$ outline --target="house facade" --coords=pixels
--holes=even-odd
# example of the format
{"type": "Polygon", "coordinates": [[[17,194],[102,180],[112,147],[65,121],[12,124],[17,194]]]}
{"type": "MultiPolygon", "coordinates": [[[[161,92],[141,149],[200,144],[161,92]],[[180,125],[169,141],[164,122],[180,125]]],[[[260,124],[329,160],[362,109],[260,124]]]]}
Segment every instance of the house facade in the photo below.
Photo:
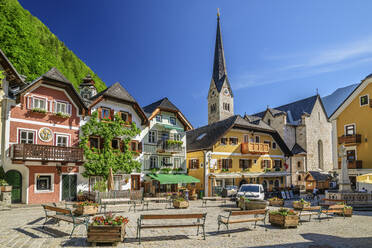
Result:
{"type": "Polygon", "coordinates": [[[332,132],[333,152],[333,166],[339,175],[341,166],[341,161],[338,157],[338,149],[341,145],[345,145],[347,152],[348,168],[352,189],[359,189],[356,180],[356,176],[372,172],[372,162],[371,149],[368,144],[370,136],[372,138],[372,129],[370,124],[372,120],[372,110],[370,96],[372,96],[372,76],[369,75],[354,89],[330,116],[333,128],[332,132]]]}
{"type": "Polygon", "coordinates": [[[158,193],[171,192],[176,191],[177,184],[162,184],[150,175],[161,174],[186,174],[186,131],[191,130],[193,127],[179,109],[167,98],[163,98],[163,99],[143,107],[143,109],[149,120],[149,126],[143,133],[143,154],[144,162],[142,172],[147,176],[145,180],[144,189],[145,193],[154,195],[158,193]]]}
{"type": "MultiPolygon", "coordinates": [[[[100,120],[107,119],[113,120],[116,114],[125,121],[126,125],[129,127],[134,123],[141,133],[133,137],[129,145],[129,149],[133,152],[135,159],[141,163],[143,168],[144,161],[143,154],[143,146],[142,139],[146,132],[148,124],[148,120],[145,114],[137,102],[120,83],[116,83],[109,87],[103,91],[98,93],[94,85],[95,84],[91,77],[88,75],[80,85],[80,93],[88,107],[88,112],[89,116],[95,112],[98,112],[98,117],[100,120]]],[[[114,190],[139,190],[143,181],[143,174],[139,171],[134,171],[130,174],[126,174],[119,171],[114,174],[114,190]]],[[[92,136],[89,139],[89,146],[92,148],[100,149],[103,144],[104,137],[92,136]]],[[[96,182],[102,179],[98,176],[92,176],[85,179],[84,183],[86,188],[92,190],[96,182]]],[[[123,150],[124,148],[122,144],[125,137],[117,137],[111,141],[111,145],[114,149],[123,150]]],[[[83,125],[89,120],[88,116],[81,124],[83,125]]]]}
{"type": "Polygon", "coordinates": [[[56,68],[52,69],[34,81],[8,91],[9,100],[6,107],[8,112],[5,118],[5,144],[3,152],[5,154],[3,164],[6,175],[6,180],[13,185],[12,197],[14,202],[33,203],[57,202],[63,200],[75,200],[78,187],[78,183],[83,162],[83,152],[79,145],[79,129],[80,123],[87,110],[82,100],[72,85],[56,68]]]}
{"type": "Polygon", "coordinates": [[[332,144],[332,140],[331,136],[332,130],[332,126],[330,122],[323,106],[322,99],[317,95],[310,97],[274,108],[267,108],[267,110],[253,115],[261,119],[277,131],[290,149],[293,155],[287,162],[289,166],[288,171],[290,175],[288,179],[288,185],[294,185],[305,189],[305,177],[309,171],[314,171],[328,174],[333,171],[332,144]]]}

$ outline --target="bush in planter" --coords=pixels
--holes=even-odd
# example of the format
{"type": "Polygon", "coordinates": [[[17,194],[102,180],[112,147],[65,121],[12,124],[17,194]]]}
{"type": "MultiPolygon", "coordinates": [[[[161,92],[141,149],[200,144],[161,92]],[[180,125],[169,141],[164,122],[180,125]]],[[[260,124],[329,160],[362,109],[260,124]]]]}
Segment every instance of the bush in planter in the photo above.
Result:
{"type": "Polygon", "coordinates": [[[48,112],[44,109],[38,108],[33,108],[32,111],[33,112],[45,114],[48,112]]]}
{"type": "Polygon", "coordinates": [[[175,198],[173,201],[173,206],[176,208],[187,208],[189,206],[189,202],[187,201],[182,197],[177,197],[179,198],[175,198]]]}
{"type": "Polygon", "coordinates": [[[82,215],[91,214],[95,214],[98,212],[98,208],[99,204],[92,201],[82,201],[84,202],[79,202],[76,204],[76,208],[75,213],[78,214],[82,215]]]}
{"type": "Polygon", "coordinates": [[[12,191],[12,186],[11,186],[7,183],[5,179],[1,179],[0,182],[0,191],[4,192],[8,192],[12,191]]]}
{"type": "Polygon", "coordinates": [[[269,214],[276,215],[286,216],[291,215],[295,215],[297,214],[293,211],[295,210],[285,208],[281,208],[278,210],[274,211],[270,211],[269,214]]]}
{"type": "Polygon", "coordinates": [[[1,179],[0,182],[0,186],[8,186],[9,185],[6,181],[5,179],[1,179]]]}
{"type": "Polygon", "coordinates": [[[63,112],[59,112],[55,114],[57,115],[56,116],[63,118],[68,118],[71,116],[69,114],[61,113],[63,112]]]}
{"type": "Polygon", "coordinates": [[[170,171],[171,173],[172,169],[170,168],[162,168],[161,171],[161,173],[168,174],[169,174],[170,171]]]}
{"type": "Polygon", "coordinates": [[[309,207],[310,206],[310,202],[308,202],[303,199],[302,199],[298,201],[293,201],[293,208],[296,209],[301,209],[305,207],[309,207]]]}
{"type": "Polygon", "coordinates": [[[279,210],[275,211],[270,211],[269,214],[269,221],[272,225],[276,225],[282,227],[297,227],[299,222],[299,218],[297,214],[292,210],[284,208],[280,208],[279,210]]]}
{"type": "Polygon", "coordinates": [[[277,197],[273,197],[268,199],[270,205],[273,206],[283,206],[284,204],[284,200],[277,197]]]}

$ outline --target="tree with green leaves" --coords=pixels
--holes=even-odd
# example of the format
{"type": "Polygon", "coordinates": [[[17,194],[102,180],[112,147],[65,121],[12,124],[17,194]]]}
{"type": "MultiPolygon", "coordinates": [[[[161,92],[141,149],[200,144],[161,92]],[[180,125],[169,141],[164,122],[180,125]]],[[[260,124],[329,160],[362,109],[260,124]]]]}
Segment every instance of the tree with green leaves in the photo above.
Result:
{"type": "Polygon", "coordinates": [[[87,177],[92,176],[101,176],[107,179],[109,174],[109,168],[111,167],[114,173],[119,171],[128,174],[135,170],[139,171],[142,164],[134,159],[134,152],[129,149],[129,144],[133,137],[139,134],[140,130],[135,126],[137,125],[133,122],[129,125],[121,119],[119,115],[114,116],[113,120],[109,119],[100,120],[98,117],[98,112],[94,111],[89,120],[81,129],[82,131],[81,142],[80,146],[84,149],[85,163],[84,165],[85,169],[83,176],[87,177]],[[101,137],[101,142],[103,143],[99,149],[89,147],[89,138],[92,136],[96,136],[101,137]],[[112,148],[112,140],[116,138],[121,138],[121,149],[116,149],[112,148]]]}
{"type": "Polygon", "coordinates": [[[0,87],[2,87],[3,79],[5,79],[5,75],[3,70],[2,72],[0,69],[0,87]]]}

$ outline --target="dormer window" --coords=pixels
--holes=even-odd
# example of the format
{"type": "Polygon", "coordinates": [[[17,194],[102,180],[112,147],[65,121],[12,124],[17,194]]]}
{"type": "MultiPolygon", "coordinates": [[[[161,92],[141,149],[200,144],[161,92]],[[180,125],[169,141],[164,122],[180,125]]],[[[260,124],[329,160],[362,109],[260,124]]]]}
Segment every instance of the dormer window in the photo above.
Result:
{"type": "Polygon", "coordinates": [[[176,125],[176,118],[172,117],[170,117],[169,121],[170,119],[170,124],[172,125],[176,125]]]}
{"type": "Polygon", "coordinates": [[[46,99],[39,98],[33,97],[33,103],[32,108],[35,109],[45,109],[46,111],[46,99]]]}
{"type": "Polygon", "coordinates": [[[162,122],[162,116],[161,115],[157,115],[156,118],[156,122],[162,122]]]}
{"type": "Polygon", "coordinates": [[[271,120],[269,118],[267,122],[270,127],[271,124],[271,120]]]}
{"type": "Polygon", "coordinates": [[[56,112],[59,113],[67,114],[67,104],[63,102],[56,102],[56,112]]]}
{"type": "Polygon", "coordinates": [[[101,113],[101,119],[103,119],[107,118],[107,120],[110,116],[110,109],[102,108],[101,113]]]}
{"type": "Polygon", "coordinates": [[[360,106],[364,106],[369,104],[369,96],[368,95],[364,95],[360,97],[360,106]]]}
{"type": "Polygon", "coordinates": [[[129,113],[127,112],[120,112],[120,116],[121,118],[124,122],[128,122],[129,120],[128,116],[129,118],[129,113]]]}

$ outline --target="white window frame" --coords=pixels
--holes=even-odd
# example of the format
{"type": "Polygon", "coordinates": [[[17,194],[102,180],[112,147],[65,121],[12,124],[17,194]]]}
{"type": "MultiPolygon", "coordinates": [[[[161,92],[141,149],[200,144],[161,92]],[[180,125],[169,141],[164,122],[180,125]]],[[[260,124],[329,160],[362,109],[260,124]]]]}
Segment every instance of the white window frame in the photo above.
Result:
{"type": "Polygon", "coordinates": [[[169,117],[169,122],[170,124],[175,126],[176,124],[177,126],[177,121],[175,117],[169,117]],[[174,122],[173,124],[171,120],[174,120],[174,122]]]}
{"type": "Polygon", "coordinates": [[[148,136],[149,134],[148,142],[152,144],[156,144],[157,142],[157,131],[155,130],[150,130],[148,136]],[[154,136],[153,141],[154,142],[150,141],[151,133],[155,134],[152,136],[154,136]]]}
{"type": "Polygon", "coordinates": [[[150,156],[149,159],[149,168],[150,170],[154,168],[159,168],[159,161],[158,156],[150,156]],[[155,166],[153,167],[151,167],[151,159],[153,158],[155,162],[155,166]]]}
{"type": "Polygon", "coordinates": [[[239,140],[238,137],[234,136],[230,136],[232,137],[229,137],[228,144],[231,145],[238,145],[239,144],[239,140]],[[231,143],[231,139],[236,139],[236,143],[234,144],[231,143]]]}
{"type": "Polygon", "coordinates": [[[173,137],[174,140],[177,141],[181,141],[182,139],[181,134],[179,133],[175,133],[173,137]]]}
{"type": "Polygon", "coordinates": [[[254,143],[260,143],[261,139],[260,140],[260,136],[255,136],[254,141],[254,143]],[[256,141],[258,137],[258,142],[256,142],[256,141]]]}
{"type": "Polygon", "coordinates": [[[277,149],[277,143],[273,141],[272,144],[272,149],[275,150],[277,149]],[[274,145],[275,143],[275,147],[274,149],[274,145]]]}
{"type": "Polygon", "coordinates": [[[34,176],[34,193],[50,193],[54,192],[54,174],[52,173],[36,173],[34,176]],[[50,187],[52,189],[48,190],[38,190],[37,187],[37,180],[38,176],[51,176],[50,187]]]}
{"type": "Polygon", "coordinates": [[[58,137],[65,137],[67,138],[66,147],[70,147],[71,146],[70,143],[70,136],[69,134],[55,133],[55,146],[58,146],[58,137]]]}
{"type": "Polygon", "coordinates": [[[32,109],[43,109],[47,111],[47,104],[48,102],[46,98],[34,96],[32,98],[32,109]],[[40,106],[40,102],[45,102],[44,103],[44,108],[41,108],[40,106]],[[36,106],[36,101],[38,101],[39,102],[39,106],[36,106]]]}
{"type": "Polygon", "coordinates": [[[362,95],[359,97],[359,101],[360,107],[369,106],[370,103],[369,98],[369,94],[364,94],[366,95],[362,95]],[[367,96],[367,104],[362,105],[361,102],[361,98],[367,96]]]}
{"type": "Polygon", "coordinates": [[[60,101],[56,101],[56,106],[55,104],[56,109],[55,111],[56,113],[69,114],[68,111],[68,103],[60,101]],[[61,108],[59,112],[58,110],[58,107],[60,106],[60,109],[63,105],[65,109],[63,110],[65,111],[61,111],[61,108]]]}
{"type": "Polygon", "coordinates": [[[243,138],[244,143],[249,143],[249,135],[247,134],[245,134],[243,138]]]}
{"type": "Polygon", "coordinates": [[[173,167],[176,168],[181,168],[181,159],[179,158],[174,158],[173,161],[174,159],[173,163],[173,167]],[[176,161],[178,161],[178,166],[176,162],[176,161]]]}
{"type": "Polygon", "coordinates": [[[156,115],[155,119],[156,117],[156,122],[160,122],[160,124],[163,120],[162,116],[163,115],[160,114],[156,115]],[[158,120],[159,117],[160,120],[158,120]]]}
{"type": "Polygon", "coordinates": [[[344,135],[347,136],[347,128],[346,130],[347,126],[354,126],[354,134],[352,135],[356,135],[357,131],[356,130],[356,124],[355,123],[352,123],[344,125],[344,135]]]}
{"type": "Polygon", "coordinates": [[[19,128],[17,128],[17,143],[20,144],[21,144],[21,136],[20,132],[24,131],[28,132],[32,132],[34,133],[33,142],[32,144],[37,144],[37,139],[38,131],[33,129],[19,128]]]}

